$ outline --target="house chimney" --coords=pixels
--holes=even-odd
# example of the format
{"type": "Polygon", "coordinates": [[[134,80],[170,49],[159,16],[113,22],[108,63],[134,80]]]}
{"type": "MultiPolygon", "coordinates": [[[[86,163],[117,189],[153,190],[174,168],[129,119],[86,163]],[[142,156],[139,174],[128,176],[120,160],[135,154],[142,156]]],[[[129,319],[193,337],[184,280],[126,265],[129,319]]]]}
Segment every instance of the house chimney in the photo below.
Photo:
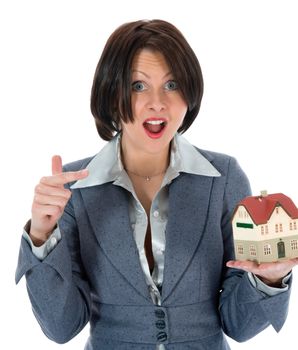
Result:
{"type": "Polygon", "coordinates": [[[262,190],[261,193],[261,197],[267,197],[268,195],[267,190],[262,190]]]}

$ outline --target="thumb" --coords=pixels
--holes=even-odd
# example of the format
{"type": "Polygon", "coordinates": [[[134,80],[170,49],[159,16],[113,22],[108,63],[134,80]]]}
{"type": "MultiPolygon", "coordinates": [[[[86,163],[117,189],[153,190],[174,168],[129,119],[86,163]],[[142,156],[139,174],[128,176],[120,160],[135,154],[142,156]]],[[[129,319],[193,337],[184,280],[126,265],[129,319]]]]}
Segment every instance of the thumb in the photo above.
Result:
{"type": "Polygon", "coordinates": [[[52,158],[52,175],[54,175],[62,173],[62,161],[61,156],[57,155],[54,155],[52,158]]]}

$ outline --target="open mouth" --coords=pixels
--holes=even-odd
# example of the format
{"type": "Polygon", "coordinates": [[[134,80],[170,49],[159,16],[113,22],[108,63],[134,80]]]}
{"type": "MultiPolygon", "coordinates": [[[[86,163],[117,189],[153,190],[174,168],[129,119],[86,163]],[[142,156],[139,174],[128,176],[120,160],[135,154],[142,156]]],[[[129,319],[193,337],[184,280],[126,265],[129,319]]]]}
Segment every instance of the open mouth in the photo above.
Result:
{"type": "Polygon", "coordinates": [[[155,134],[157,135],[161,133],[165,127],[166,126],[166,122],[163,120],[148,120],[143,123],[143,125],[146,131],[147,131],[151,134],[155,134]]]}

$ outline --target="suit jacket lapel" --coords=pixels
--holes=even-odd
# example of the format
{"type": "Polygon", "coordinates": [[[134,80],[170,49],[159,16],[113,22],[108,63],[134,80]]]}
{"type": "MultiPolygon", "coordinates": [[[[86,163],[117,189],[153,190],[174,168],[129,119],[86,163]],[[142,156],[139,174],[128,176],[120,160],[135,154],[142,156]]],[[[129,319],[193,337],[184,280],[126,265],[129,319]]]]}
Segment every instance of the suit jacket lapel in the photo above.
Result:
{"type": "Polygon", "coordinates": [[[164,278],[162,292],[162,300],[164,301],[169,295],[181,277],[187,267],[201,240],[204,232],[208,212],[210,193],[213,181],[212,177],[193,175],[183,173],[172,182],[169,188],[169,210],[168,221],[166,229],[166,246],[165,257],[164,278]]]}
{"type": "Polygon", "coordinates": [[[148,289],[142,269],[139,261],[139,257],[137,247],[133,237],[133,232],[129,220],[128,192],[121,187],[107,183],[102,185],[84,188],[80,189],[87,212],[92,226],[99,243],[102,248],[111,262],[115,267],[126,279],[135,288],[147,299],[151,300],[149,296],[148,289]]]}

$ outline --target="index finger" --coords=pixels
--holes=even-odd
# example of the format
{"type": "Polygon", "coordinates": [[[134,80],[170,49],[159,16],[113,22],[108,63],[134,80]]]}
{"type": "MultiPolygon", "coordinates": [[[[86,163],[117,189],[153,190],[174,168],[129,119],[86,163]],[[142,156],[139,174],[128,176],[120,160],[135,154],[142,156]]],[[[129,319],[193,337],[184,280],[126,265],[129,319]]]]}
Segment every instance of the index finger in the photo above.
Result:
{"type": "Polygon", "coordinates": [[[52,158],[52,175],[56,175],[57,174],[62,173],[62,159],[60,155],[54,155],[52,158]]]}
{"type": "Polygon", "coordinates": [[[84,178],[88,176],[89,173],[87,169],[82,169],[84,170],[76,171],[62,172],[58,174],[50,176],[46,176],[41,178],[40,182],[49,186],[62,186],[65,184],[79,180],[84,178]]]}

